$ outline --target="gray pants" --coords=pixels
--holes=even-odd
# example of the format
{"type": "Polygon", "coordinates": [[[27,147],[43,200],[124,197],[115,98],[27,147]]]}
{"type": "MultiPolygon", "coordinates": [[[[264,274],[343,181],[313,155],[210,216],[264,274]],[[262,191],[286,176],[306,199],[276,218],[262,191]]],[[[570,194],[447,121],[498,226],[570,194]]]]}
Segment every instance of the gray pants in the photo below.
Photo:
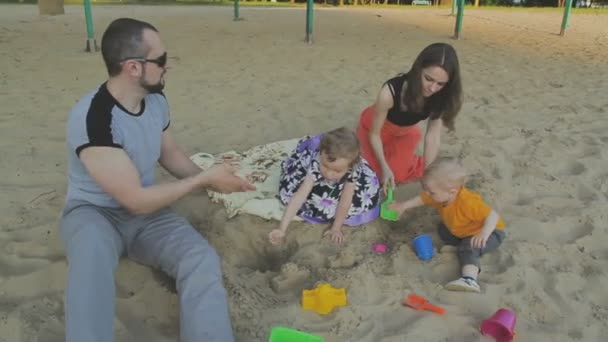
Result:
{"type": "Polygon", "coordinates": [[[234,342],[228,307],[226,291],[223,286],[219,258],[215,251],[187,220],[179,216],[169,209],[163,209],[153,214],[135,216],[122,209],[102,208],[83,202],[67,202],[61,222],[61,234],[69,265],[65,304],[66,342],[110,342],[114,340],[113,330],[115,291],[114,274],[120,258],[124,253],[137,262],[160,269],[175,279],[179,297],[180,317],[180,342],[234,342]]]}
{"type": "Polygon", "coordinates": [[[446,244],[456,246],[458,247],[458,256],[461,266],[470,265],[474,265],[480,268],[480,259],[482,255],[498,248],[506,236],[504,231],[496,229],[489,237],[484,248],[475,248],[471,247],[471,237],[462,238],[462,239],[455,236],[449,231],[445,225],[441,223],[438,229],[438,233],[441,238],[446,244]]]}

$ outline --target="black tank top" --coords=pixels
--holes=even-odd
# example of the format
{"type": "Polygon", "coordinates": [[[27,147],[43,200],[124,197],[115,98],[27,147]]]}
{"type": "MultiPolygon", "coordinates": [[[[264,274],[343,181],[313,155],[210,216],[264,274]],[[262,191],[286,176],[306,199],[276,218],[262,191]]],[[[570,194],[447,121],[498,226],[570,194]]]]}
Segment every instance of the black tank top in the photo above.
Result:
{"type": "Polygon", "coordinates": [[[416,124],[421,121],[426,120],[430,114],[426,111],[422,113],[416,113],[401,109],[402,104],[401,102],[403,86],[407,83],[407,74],[401,74],[385,82],[388,86],[392,94],[393,100],[393,107],[389,109],[387,116],[387,120],[396,125],[401,126],[411,126],[416,124]]]}

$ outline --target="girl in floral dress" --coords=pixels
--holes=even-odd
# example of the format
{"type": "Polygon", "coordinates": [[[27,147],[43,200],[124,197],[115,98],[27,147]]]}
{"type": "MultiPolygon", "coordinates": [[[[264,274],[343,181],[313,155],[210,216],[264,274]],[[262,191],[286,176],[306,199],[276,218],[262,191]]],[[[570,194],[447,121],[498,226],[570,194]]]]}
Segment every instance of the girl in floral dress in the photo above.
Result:
{"type": "Polygon", "coordinates": [[[339,128],[324,134],[301,139],[293,153],[283,162],[279,186],[279,198],[286,207],[279,228],[270,232],[269,236],[271,243],[276,244],[281,242],[285,236],[289,223],[296,215],[311,223],[331,223],[331,229],[326,232],[334,243],[341,244],[344,240],[342,225],[356,226],[368,223],[379,216],[379,194],[380,184],[375,173],[364,159],[360,157],[360,147],[356,134],[346,128],[339,128]]]}

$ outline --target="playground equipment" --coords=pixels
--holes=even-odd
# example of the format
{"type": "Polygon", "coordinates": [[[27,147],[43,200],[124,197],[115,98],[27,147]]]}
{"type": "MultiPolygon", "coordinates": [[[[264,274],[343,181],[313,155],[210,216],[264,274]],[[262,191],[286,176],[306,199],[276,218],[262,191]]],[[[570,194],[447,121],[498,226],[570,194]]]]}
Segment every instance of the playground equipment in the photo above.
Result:
{"type": "Polygon", "coordinates": [[[566,0],[566,2],[564,6],[564,13],[561,26],[560,36],[564,36],[566,30],[569,24],[570,15],[572,6],[572,0],[566,0]]]}
{"type": "Polygon", "coordinates": [[[464,15],[465,0],[453,0],[453,3],[457,3],[457,10],[455,26],[454,33],[454,39],[460,39],[460,35],[462,31],[462,30],[464,15]]]}
{"type": "MultiPolygon", "coordinates": [[[[451,14],[453,17],[455,10],[457,11],[456,15],[456,19],[453,38],[456,39],[460,39],[464,18],[464,8],[465,0],[453,0],[452,5],[451,14]]],[[[566,0],[564,7],[564,12],[562,21],[561,26],[560,36],[564,36],[566,30],[569,25],[570,16],[572,5],[572,0],[566,0]]]]}
{"type": "MultiPolygon", "coordinates": [[[[99,50],[95,37],[92,20],[91,0],[83,0],[86,21],[87,37],[85,51],[90,52],[99,50]]],[[[460,39],[461,37],[464,19],[464,14],[465,0],[452,0],[451,16],[456,16],[453,38],[460,39]]],[[[307,0],[306,5],[306,17],[305,40],[308,44],[312,44],[314,40],[314,0],[307,0]]],[[[573,0],[565,0],[563,19],[561,25],[560,36],[564,36],[569,24],[573,0]]],[[[240,0],[234,0],[234,15],[233,20],[236,21],[242,20],[240,16],[240,0]]]]}
{"type": "MultiPolygon", "coordinates": [[[[305,37],[305,41],[310,44],[314,43],[313,42],[313,36],[314,14],[314,0],[307,0],[306,5],[306,18],[305,37]]],[[[243,20],[240,17],[239,11],[240,9],[239,0],[234,0],[234,16],[233,20],[236,21],[243,20]]]]}
{"type": "Polygon", "coordinates": [[[242,20],[239,16],[239,0],[234,0],[234,16],[233,20],[236,21],[242,20]]]}
{"type": "Polygon", "coordinates": [[[91,5],[90,0],[84,0],[84,9],[86,22],[87,34],[87,38],[85,50],[86,52],[97,51],[99,50],[94,35],[93,23],[92,22],[91,5]]]}
{"type": "Polygon", "coordinates": [[[312,44],[313,42],[313,32],[314,14],[313,10],[314,4],[314,0],[307,0],[306,15],[306,37],[305,39],[307,43],[312,44]]]}

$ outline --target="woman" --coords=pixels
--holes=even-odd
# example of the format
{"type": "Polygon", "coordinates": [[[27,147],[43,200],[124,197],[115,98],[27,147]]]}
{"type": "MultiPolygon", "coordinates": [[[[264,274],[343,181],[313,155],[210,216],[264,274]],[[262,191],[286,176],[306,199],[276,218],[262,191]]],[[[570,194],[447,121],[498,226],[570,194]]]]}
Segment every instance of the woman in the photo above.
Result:
{"type": "Polygon", "coordinates": [[[442,125],[450,130],[454,130],[454,120],[462,105],[462,91],[458,58],[453,46],[443,43],[434,43],[422,50],[407,73],[399,75],[385,82],[380,91],[375,103],[362,112],[357,130],[357,134],[361,144],[362,156],[366,159],[382,181],[385,192],[390,187],[413,180],[422,176],[425,167],[437,157],[439,150],[442,125]],[[417,123],[427,120],[423,156],[416,155],[417,146],[422,136],[417,123]]]}

